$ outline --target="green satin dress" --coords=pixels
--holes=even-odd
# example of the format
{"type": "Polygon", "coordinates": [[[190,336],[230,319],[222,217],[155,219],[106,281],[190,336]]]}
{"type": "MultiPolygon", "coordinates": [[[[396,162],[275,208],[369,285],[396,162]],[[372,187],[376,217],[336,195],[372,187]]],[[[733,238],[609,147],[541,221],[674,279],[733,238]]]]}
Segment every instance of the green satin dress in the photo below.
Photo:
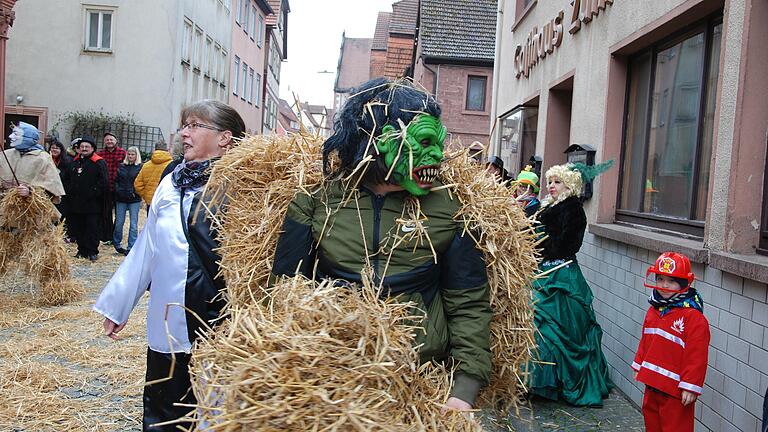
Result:
{"type": "Polygon", "coordinates": [[[554,400],[560,399],[577,406],[602,406],[602,400],[607,397],[612,385],[610,381],[607,364],[601,349],[602,330],[596,319],[592,305],[593,294],[578,265],[575,255],[582,243],[586,220],[581,203],[570,199],[542,211],[539,218],[550,238],[543,245],[544,260],[540,266],[542,273],[572,259],[571,263],[534,282],[534,319],[536,330],[537,352],[534,356],[533,371],[530,383],[530,393],[554,400]]]}

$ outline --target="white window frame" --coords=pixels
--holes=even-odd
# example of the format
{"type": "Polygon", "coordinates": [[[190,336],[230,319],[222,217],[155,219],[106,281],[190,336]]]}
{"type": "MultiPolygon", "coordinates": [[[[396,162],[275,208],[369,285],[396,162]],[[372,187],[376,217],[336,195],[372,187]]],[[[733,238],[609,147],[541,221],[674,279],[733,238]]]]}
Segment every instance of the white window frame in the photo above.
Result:
{"type": "Polygon", "coordinates": [[[97,7],[84,7],[84,36],[83,45],[84,51],[95,52],[102,52],[109,53],[113,52],[114,40],[115,15],[116,9],[115,7],[108,7],[101,6],[97,7]],[[104,19],[104,15],[110,15],[110,43],[109,47],[102,47],[102,28],[104,19]],[[90,15],[98,12],[99,20],[98,18],[97,39],[96,46],[90,46],[90,35],[92,30],[90,26],[90,15]]]}
{"type": "Polygon", "coordinates": [[[235,70],[234,85],[231,87],[233,88],[232,92],[236,97],[238,94],[240,79],[240,64],[241,60],[238,56],[234,56],[234,66],[235,70]]]}
{"type": "Polygon", "coordinates": [[[219,82],[221,81],[221,68],[220,64],[221,52],[221,47],[218,43],[214,42],[214,48],[212,56],[213,57],[212,62],[212,66],[211,75],[214,81],[219,82]]]}
{"type": "Polygon", "coordinates": [[[212,66],[213,40],[209,37],[205,37],[205,46],[203,56],[203,72],[205,76],[212,77],[212,66]]]}
{"type": "Polygon", "coordinates": [[[191,63],[191,50],[193,30],[194,27],[192,22],[185,18],[184,21],[184,30],[182,39],[181,56],[182,62],[191,63]]]}
{"type": "Polygon", "coordinates": [[[194,47],[193,56],[193,69],[201,70],[202,59],[204,47],[204,34],[203,30],[199,26],[195,26],[194,38],[193,49],[194,47]]]}
{"type": "Polygon", "coordinates": [[[255,38],[254,33],[260,30],[258,29],[257,24],[257,18],[258,14],[256,5],[254,3],[251,7],[251,25],[252,27],[250,33],[250,38],[255,41],[255,38]]]}
{"type": "Polygon", "coordinates": [[[261,98],[260,100],[262,85],[262,78],[260,73],[256,72],[256,85],[255,83],[256,91],[256,96],[254,101],[254,105],[258,107],[261,103],[261,98]]]}
{"type": "Polygon", "coordinates": [[[242,65],[243,83],[241,95],[241,98],[244,102],[246,99],[247,88],[248,74],[248,66],[243,60],[242,65]]]}
{"type": "Polygon", "coordinates": [[[252,32],[250,20],[250,11],[251,7],[250,0],[245,0],[244,22],[242,27],[244,32],[248,34],[252,32]]]}
{"type": "Polygon", "coordinates": [[[262,47],[263,42],[264,26],[264,17],[260,14],[258,14],[258,22],[257,33],[258,31],[256,42],[258,47],[262,47]]]}
{"type": "Polygon", "coordinates": [[[254,84],[255,72],[253,68],[249,68],[249,90],[247,100],[248,103],[253,104],[254,84]]]}
{"type": "Polygon", "coordinates": [[[220,73],[220,85],[226,88],[228,81],[229,76],[228,75],[229,70],[228,69],[228,53],[226,49],[222,46],[221,52],[221,56],[219,64],[221,68],[220,73]]]}
{"type": "Polygon", "coordinates": [[[236,24],[240,25],[241,23],[241,16],[242,4],[244,0],[237,0],[237,9],[235,15],[235,20],[236,24]]]}

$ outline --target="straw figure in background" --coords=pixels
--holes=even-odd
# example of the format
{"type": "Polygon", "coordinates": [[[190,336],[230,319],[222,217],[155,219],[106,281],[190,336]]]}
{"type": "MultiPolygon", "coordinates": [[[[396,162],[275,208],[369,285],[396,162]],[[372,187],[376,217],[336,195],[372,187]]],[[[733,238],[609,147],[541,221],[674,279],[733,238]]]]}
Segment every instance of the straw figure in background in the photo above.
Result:
{"type": "Polygon", "coordinates": [[[536,395],[555,400],[562,399],[571,404],[579,406],[602,406],[602,400],[607,397],[611,387],[607,366],[601,347],[602,330],[596,319],[592,304],[593,296],[576,260],[576,254],[581,247],[587,222],[586,216],[579,196],[584,182],[590,181],[612,165],[611,161],[594,167],[578,164],[555,165],[545,172],[549,194],[544,198],[538,220],[546,237],[541,244],[543,260],[539,268],[546,277],[538,278],[534,284],[535,323],[537,330],[538,359],[534,363],[531,386],[531,392],[536,395]]]}
{"type": "Polygon", "coordinates": [[[233,430],[472,430],[479,426],[458,413],[483,403],[515,403],[524,390],[525,373],[533,343],[529,282],[537,267],[535,236],[509,188],[482,173],[486,167],[471,162],[466,149],[446,153],[443,146],[446,132],[439,119],[441,110],[434,99],[408,82],[379,79],[365,84],[352,96],[335,120],[335,135],[327,141],[301,134],[284,137],[250,136],[215,165],[207,188],[212,202],[226,206],[214,219],[221,244],[221,273],[227,282],[228,317],[194,348],[191,371],[201,424],[233,430]]]}
{"type": "Polygon", "coordinates": [[[218,274],[219,257],[215,251],[218,243],[209,218],[204,216],[199,203],[212,166],[244,134],[244,121],[234,109],[218,101],[204,100],[182,109],[181,126],[178,131],[184,146],[184,159],[171,174],[162,180],[154,194],[146,223],[135,244],[97,299],[93,309],[104,317],[104,333],[115,340],[126,324],[130,313],[152,283],[147,315],[147,369],[143,400],[143,430],[158,431],[177,430],[175,425],[168,424],[186,415],[189,409],[176,403],[195,404],[195,398],[190,389],[188,364],[193,343],[201,326],[213,326],[224,303],[218,293],[224,288],[224,281],[218,274]]]}
{"type": "Polygon", "coordinates": [[[63,226],[57,227],[60,215],[54,205],[65,193],[57,170],[49,154],[45,152],[39,142],[40,134],[34,126],[20,122],[10,136],[11,148],[5,151],[0,166],[3,194],[0,204],[0,273],[7,274],[13,262],[19,264],[26,274],[39,289],[38,302],[43,305],[60,305],[76,299],[81,295],[80,286],[70,279],[69,270],[70,265],[64,244],[63,226]]]}

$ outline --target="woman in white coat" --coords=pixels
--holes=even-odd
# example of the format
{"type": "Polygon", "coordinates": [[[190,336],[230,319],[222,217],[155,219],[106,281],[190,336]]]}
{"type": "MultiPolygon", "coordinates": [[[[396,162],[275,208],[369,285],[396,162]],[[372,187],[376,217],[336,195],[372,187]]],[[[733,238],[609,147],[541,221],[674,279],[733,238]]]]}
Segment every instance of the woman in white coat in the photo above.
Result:
{"type": "Polygon", "coordinates": [[[188,365],[192,345],[201,326],[195,314],[212,324],[223,306],[219,291],[224,288],[224,282],[218,277],[218,257],[213,251],[218,245],[208,217],[193,217],[212,165],[245,131],[244,121],[234,109],[218,101],[204,100],[185,108],[181,114],[181,126],[178,131],[184,147],[184,161],[162,180],[153,198],[145,227],[128,255],[101,293],[93,309],[104,317],[104,333],[115,340],[126,324],[130,313],[152,283],[147,317],[147,382],[162,380],[144,387],[143,431],[176,430],[175,425],[157,426],[152,425],[179,419],[190,411],[189,407],[174,406],[175,403],[194,404],[195,400],[190,388],[188,365]],[[171,379],[161,380],[169,376],[174,356],[176,361],[171,379]]]}

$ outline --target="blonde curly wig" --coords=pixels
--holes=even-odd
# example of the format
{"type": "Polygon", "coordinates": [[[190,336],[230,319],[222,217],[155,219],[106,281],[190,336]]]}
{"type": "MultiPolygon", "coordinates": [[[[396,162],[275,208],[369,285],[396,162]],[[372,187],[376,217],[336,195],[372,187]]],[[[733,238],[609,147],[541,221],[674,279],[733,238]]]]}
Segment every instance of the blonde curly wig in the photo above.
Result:
{"type": "Polygon", "coordinates": [[[574,170],[571,164],[553,166],[546,171],[545,176],[548,183],[550,178],[555,177],[559,178],[567,188],[566,193],[561,194],[555,199],[548,195],[542,200],[542,205],[545,206],[552,204],[556,204],[571,196],[578,196],[582,189],[583,182],[581,174],[578,170],[574,170]]]}

